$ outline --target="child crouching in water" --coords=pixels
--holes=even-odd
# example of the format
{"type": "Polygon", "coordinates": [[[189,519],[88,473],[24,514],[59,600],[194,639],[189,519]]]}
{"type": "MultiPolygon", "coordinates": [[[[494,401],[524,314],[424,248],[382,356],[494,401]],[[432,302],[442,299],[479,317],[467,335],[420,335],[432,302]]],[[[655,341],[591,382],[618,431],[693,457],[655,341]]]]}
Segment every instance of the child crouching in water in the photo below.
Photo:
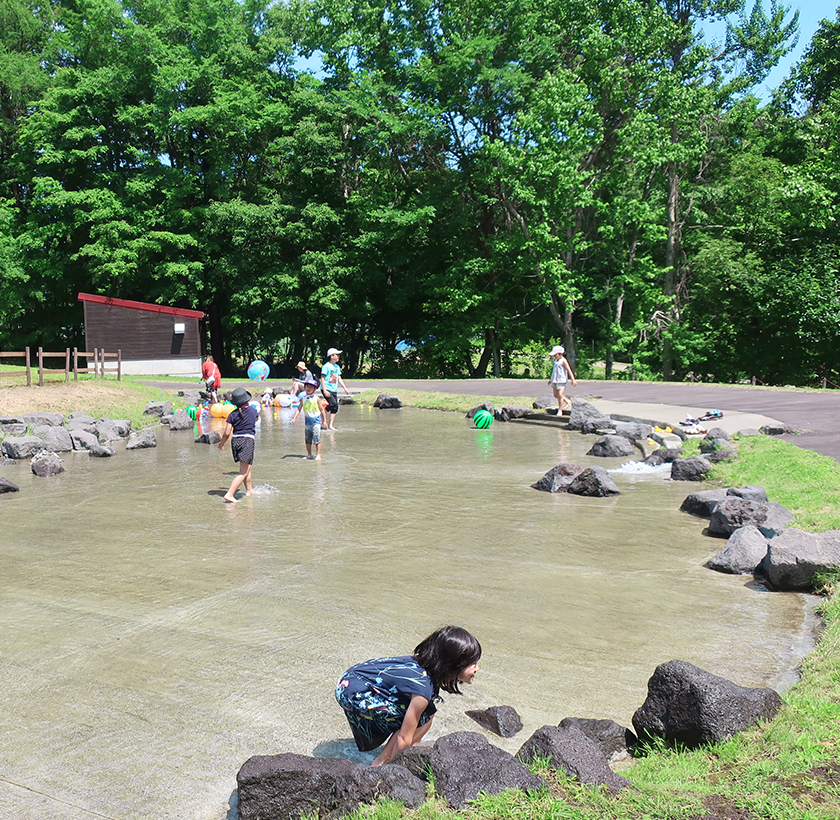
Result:
{"type": "Polygon", "coordinates": [[[321,460],[321,425],[326,426],[326,416],[323,404],[320,399],[315,393],[318,383],[312,378],[306,378],[303,383],[305,392],[291,419],[291,424],[294,424],[300,412],[304,412],[305,426],[305,443],[307,451],[307,458],[312,460],[312,445],[315,444],[316,450],[315,460],[321,460]]]}
{"type": "Polygon", "coordinates": [[[440,690],[460,695],[459,683],[471,684],[478,670],[481,648],[479,642],[466,630],[453,626],[445,626],[432,633],[417,646],[411,656],[377,658],[355,665],[343,675],[335,691],[336,699],[345,712],[359,751],[371,751],[389,739],[372,765],[377,766],[390,762],[399,751],[419,743],[430,727],[435,712],[440,690]]]}
{"type": "Polygon", "coordinates": [[[239,463],[240,473],[235,476],[228,491],[224,496],[224,500],[231,503],[237,503],[235,493],[244,482],[246,490],[246,495],[250,496],[253,491],[251,480],[252,465],[254,457],[256,424],[259,414],[258,409],[249,404],[252,395],[243,388],[239,387],[232,392],[231,401],[238,407],[228,415],[224,432],[218,446],[221,451],[227,441],[231,438],[231,448],[234,461],[239,463]]]}

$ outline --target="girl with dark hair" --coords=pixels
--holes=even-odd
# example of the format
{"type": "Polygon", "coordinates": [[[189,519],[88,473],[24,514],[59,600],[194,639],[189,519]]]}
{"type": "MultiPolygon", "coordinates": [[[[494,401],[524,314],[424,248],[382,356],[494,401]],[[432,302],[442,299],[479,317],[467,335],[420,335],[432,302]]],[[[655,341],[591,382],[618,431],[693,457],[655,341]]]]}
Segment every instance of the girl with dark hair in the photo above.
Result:
{"type": "Polygon", "coordinates": [[[259,411],[250,402],[251,394],[242,387],[237,387],[232,393],[232,401],[237,408],[229,413],[225,429],[218,446],[221,451],[229,438],[231,441],[231,448],[234,461],[239,463],[239,472],[232,481],[229,489],[224,496],[225,502],[238,503],[235,493],[244,482],[247,496],[252,495],[252,466],[254,457],[256,425],[259,418],[259,411]]]}
{"type": "Polygon", "coordinates": [[[453,626],[445,626],[432,633],[417,646],[411,656],[377,658],[355,665],[343,675],[335,691],[336,699],[345,712],[359,751],[370,751],[389,740],[371,765],[377,766],[388,763],[400,750],[419,743],[430,727],[441,689],[452,694],[461,694],[459,684],[471,684],[478,670],[481,648],[479,642],[466,630],[453,626]]]}

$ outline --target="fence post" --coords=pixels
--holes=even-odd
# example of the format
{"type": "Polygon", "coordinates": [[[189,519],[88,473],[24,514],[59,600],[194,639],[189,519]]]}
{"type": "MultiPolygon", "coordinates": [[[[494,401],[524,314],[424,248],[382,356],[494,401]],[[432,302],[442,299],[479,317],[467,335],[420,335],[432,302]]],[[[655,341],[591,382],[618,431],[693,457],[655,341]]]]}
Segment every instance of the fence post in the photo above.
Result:
{"type": "Polygon", "coordinates": [[[93,348],[94,362],[94,379],[99,378],[99,349],[95,347],[93,348]]]}
{"type": "Polygon", "coordinates": [[[118,349],[117,354],[117,380],[120,381],[121,379],[121,349],[118,349]]]}
{"type": "Polygon", "coordinates": [[[27,346],[25,349],[26,373],[27,379],[27,387],[31,387],[31,380],[30,357],[30,348],[27,346]]]}
{"type": "Polygon", "coordinates": [[[73,347],[73,364],[74,382],[78,382],[78,351],[77,347],[73,347]]]}
{"type": "Polygon", "coordinates": [[[65,382],[67,383],[69,382],[70,362],[70,347],[66,348],[65,363],[65,382]]]}
{"type": "Polygon", "coordinates": [[[43,387],[43,350],[40,345],[38,348],[38,362],[39,382],[39,386],[43,387]]]}
{"type": "Polygon", "coordinates": [[[822,383],[822,389],[826,389],[827,387],[827,379],[824,377],[823,376],[822,383]]]}
{"type": "Polygon", "coordinates": [[[754,386],[756,385],[756,377],[754,376],[752,377],[751,378],[751,385],[754,386]]]}

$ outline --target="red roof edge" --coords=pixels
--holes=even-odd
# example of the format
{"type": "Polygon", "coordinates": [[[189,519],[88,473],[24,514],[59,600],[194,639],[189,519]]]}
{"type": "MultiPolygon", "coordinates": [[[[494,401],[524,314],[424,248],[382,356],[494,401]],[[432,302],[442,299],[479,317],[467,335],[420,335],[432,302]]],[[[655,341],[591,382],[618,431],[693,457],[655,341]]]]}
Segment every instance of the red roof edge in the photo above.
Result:
{"type": "Polygon", "coordinates": [[[83,293],[79,292],[78,301],[90,302],[131,309],[171,315],[186,318],[202,319],[205,315],[203,311],[188,309],[176,308],[168,306],[120,299],[98,295],[83,293]]]}

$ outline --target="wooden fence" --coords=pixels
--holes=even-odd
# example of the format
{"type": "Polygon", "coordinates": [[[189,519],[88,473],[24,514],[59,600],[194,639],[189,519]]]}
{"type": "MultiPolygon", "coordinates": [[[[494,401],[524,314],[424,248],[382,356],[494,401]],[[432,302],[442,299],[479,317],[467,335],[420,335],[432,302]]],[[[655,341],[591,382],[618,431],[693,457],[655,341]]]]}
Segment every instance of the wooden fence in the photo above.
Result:
{"type": "MultiPolygon", "coordinates": [[[[95,378],[105,378],[105,373],[115,373],[118,381],[121,380],[121,349],[114,353],[108,353],[101,349],[94,348],[92,352],[80,351],[76,348],[68,348],[61,352],[48,352],[39,347],[34,357],[37,364],[38,385],[43,387],[45,375],[64,374],[64,382],[69,382],[71,372],[74,381],[78,381],[78,373],[92,373],[95,378]],[[64,369],[44,368],[44,359],[64,359],[64,369]],[[86,357],[88,367],[79,368],[79,357],[86,357]],[[108,367],[109,359],[112,366],[108,367]]],[[[0,371],[0,382],[4,378],[26,376],[26,387],[32,387],[33,355],[31,349],[27,346],[24,351],[0,351],[0,364],[3,358],[24,358],[25,370],[17,371],[0,371]]]]}

